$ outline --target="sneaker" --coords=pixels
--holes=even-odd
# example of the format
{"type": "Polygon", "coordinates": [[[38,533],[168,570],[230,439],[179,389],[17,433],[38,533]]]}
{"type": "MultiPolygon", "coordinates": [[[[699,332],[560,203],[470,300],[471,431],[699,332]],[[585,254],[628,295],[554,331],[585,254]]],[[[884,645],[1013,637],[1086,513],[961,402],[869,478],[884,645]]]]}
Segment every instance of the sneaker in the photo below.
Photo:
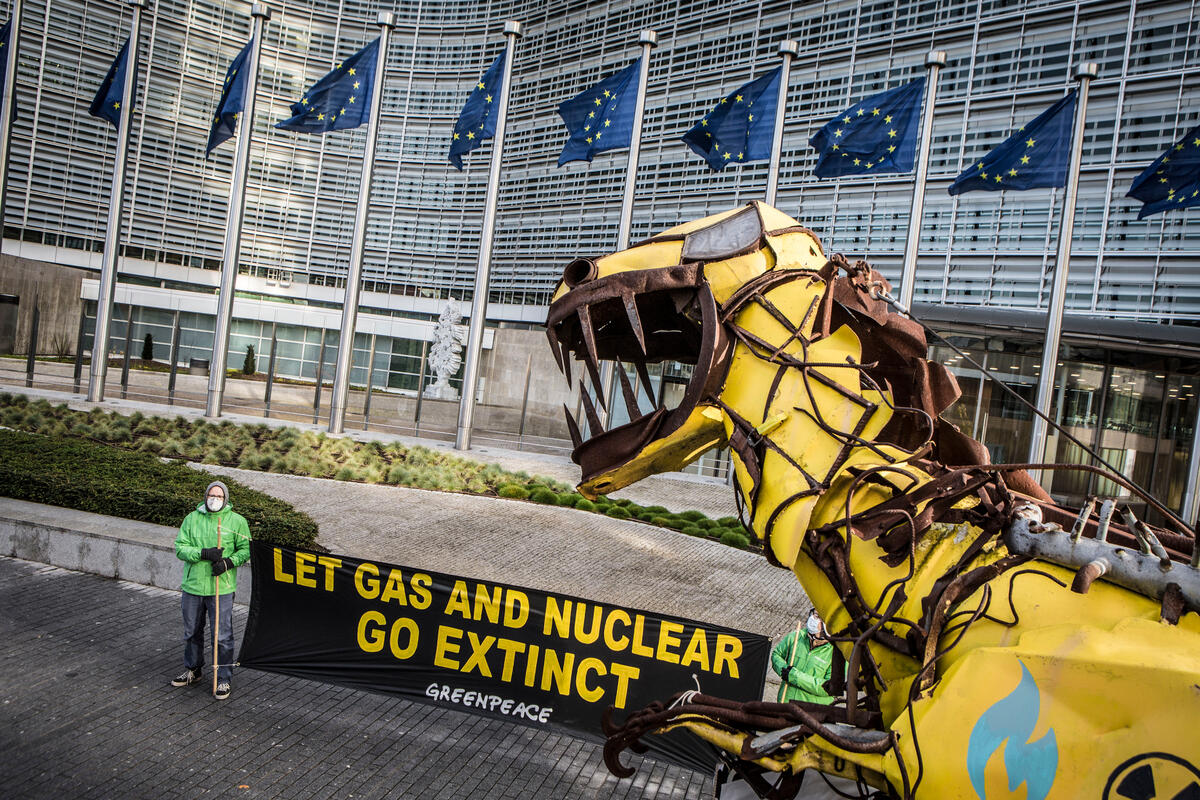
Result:
{"type": "Polygon", "coordinates": [[[231,685],[227,682],[222,682],[217,685],[214,696],[216,700],[225,700],[231,695],[231,685]]]}
{"type": "Polygon", "coordinates": [[[190,685],[197,682],[201,679],[201,672],[198,670],[193,670],[189,669],[171,681],[171,685],[175,687],[182,687],[190,685]]]}

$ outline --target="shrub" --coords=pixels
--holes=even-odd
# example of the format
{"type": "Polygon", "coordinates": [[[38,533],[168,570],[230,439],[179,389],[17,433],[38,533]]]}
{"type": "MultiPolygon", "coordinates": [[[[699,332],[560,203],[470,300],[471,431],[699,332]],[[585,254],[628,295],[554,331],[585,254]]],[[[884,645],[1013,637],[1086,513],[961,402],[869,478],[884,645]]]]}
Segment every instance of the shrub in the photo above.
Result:
{"type": "Polygon", "coordinates": [[[623,507],[619,505],[612,505],[603,512],[608,516],[617,519],[629,519],[632,515],[623,507]]]}
{"type": "MultiPolygon", "coordinates": [[[[166,462],[148,453],[134,452],[86,441],[66,441],[12,431],[0,431],[0,494],[9,497],[175,527],[195,508],[207,485],[217,477],[177,462],[166,462]]],[[[318,531],[316,523],[306,514],[297,511],[289,504],[246,487],[229,478],[221,478],[230,488],[230,498],[238,512],[247,518],[253,537],[268,543],[313,549],[318,531]]]]}
{"type": "Polygon", "coordinates": [[[718,524],[724,527],[739,529],[741,528],[741,521],[736,517],[730,517],[722,517],[716,520],[718,524]]]}
{"type": "Polygon", "coordinates": [[[253,346],[247,346],[246,353],[241,370],[242,373],[246,375],[253,375],[256,371],[256,360],[255,351],[253,346]]]}
{"type": "Polygon", "coordinates": [[[579,502],[584,499],[583,496],[575,492],[566,492],[558,496],[557,501],[559,505],[569,507],[576,507],[579,502]]]}
{"type": "Polygon", "coordinates": [[[700,528],[706,530],[711,530],[719,527],[718,523],[714,520],[706,518],[696,521],[695,525],[700,528]]]}
{"type": "Polygon", "coordinates": [[[582,498],[575,503],[576,510],[592,512],[597,510],[596,504],[586,498],[582,498]]]}
{"type": "Polygon", "coordinates": [[[358,479],[358,474],[352,467],[344,466],[337,470],[333,477],[337,480],[344,481],[352,481],[358,479]]]}
{"type": "Polygon", "coordinates": [[[680,532],[690,536],[705,536],[705,531],[695,525],[689,524],[680,528],[680,532]]]}
{"type": "Polygon", "coordinates": [[[741,533],[731,530],[727,530],[721,535],[720,540],[723,544],[744,549],[750,547],[750,541],[748,537],[741,533]]]}
{"type": "Polygon", "coordinates": [[[546,488],[542,488],[531,492],[528,497],[533,502],[550,505],[558,505],[558,495],[554,492],[546,488]]]}
{"type": "Polygon", "coordinates": [[[147,333],[144,339],[141,354],[141,359],[144,361],[153,361],[153,338],[151,334],[147,333]]]}
{"type": "Polygon", "coordinates": [[[697,522],[705,518],[705,515],[701,512],[692,510],[680,512],[675,515],[692,522],[697,522]]]}
{"type": "Polygon", "coordinates": [[[667,508],[657,505],[643,507],[646,512],[652,512],[655,516],[659,516],[670,513],[667,508]]]}
{"type": "Polygon", "coordinates": [[[529,497],[529,491],[523,487],[515,484],[505,484],[499,488],[497,494],[501,497],[513,499],[525,499],[529,497]]]}

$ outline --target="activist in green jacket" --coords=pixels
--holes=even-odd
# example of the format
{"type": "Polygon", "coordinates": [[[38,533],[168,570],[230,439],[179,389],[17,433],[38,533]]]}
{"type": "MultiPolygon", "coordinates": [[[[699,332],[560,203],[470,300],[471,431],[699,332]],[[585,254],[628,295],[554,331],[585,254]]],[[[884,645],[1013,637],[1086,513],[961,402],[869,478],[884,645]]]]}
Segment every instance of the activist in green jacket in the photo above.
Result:
{"type": "Polygon", "coordinates": [[[250,532],[245,518],[232,510],[225,484],[215,480],[206,490],[204,501],[184,519],[175,543],[176,556],[183,562],[181,604],[184,627],[184,672],[170,682],[173,686],[182,687],[200,682],[204,666],[205,628],[206,619],[211,621],[216,656],[213,666],[216,671],[215,699],[224,700],[230,697],[234,647],[233,622],[233,593],[236,588],[237,568],[250,558],[250,532]]]}
{"type": "Polygon", "coordinates": [[[245,518],[234,511],[223,482],[214,481],[206,492],[206,497],[213,487],[220,487],[224,494],[225,501],[216,512],[209,510],[207,500],[201,503],[184,519],[175,542],[175,555],[184,562],[182,585],[182,591],[195,595],[210,596],[215,595],[214,574],[218,575],[219,593],[223,595],[234,592],[237,584],[237,568],[250,559],[250,532],[245,518]],[[205,550],[217,547],[220,533],[220,554],[213,553],[205,554],[205,550]]]}
{"type": "Polygon", "coordinates": [[[832,669],[833,645],[824,638],[825,632],[823,623],[814,610],[796,630],[788,633],[772,651],[772,668],[782,679],[778,698],[778,702],[787,702],[795,700],[828,705],[835,700],[823,687],[831,679],[832,669]]]}

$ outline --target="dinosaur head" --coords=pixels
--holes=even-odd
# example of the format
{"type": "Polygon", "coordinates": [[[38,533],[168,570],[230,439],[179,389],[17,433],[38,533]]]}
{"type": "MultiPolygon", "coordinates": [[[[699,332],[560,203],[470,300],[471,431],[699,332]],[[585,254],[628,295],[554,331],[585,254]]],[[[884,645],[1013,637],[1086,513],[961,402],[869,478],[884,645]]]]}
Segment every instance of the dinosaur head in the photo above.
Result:
{"type": "Polygon", "coordinates": [[[576,258],[567,265],[548,312],[547,332],[552,350],[568,378],[587,372],[596,386],[600,384],[600,361],[632,363],[648,397],[654,397],[646,364],[673,360],[694,366],[692,376],[677,407],[637,408],[637,393],[620,366],[616,370],[632,422],[605,430],[586,393],[583,398],[590,435],[586,440],[568,409],[567,415],[575,446],[572,457],[582,468],[581,492],[589,496],[612,492],[651,474],[679,470],[709,449],[726,443],[725,413],[717,398],[731,363],[731,337],[720,310],[747,284],[774,270],[817,270],[827,261],[816,237],[794,220],[768,205],[756,203],[677,226],[626,249],[598,258],[576,258]]]}

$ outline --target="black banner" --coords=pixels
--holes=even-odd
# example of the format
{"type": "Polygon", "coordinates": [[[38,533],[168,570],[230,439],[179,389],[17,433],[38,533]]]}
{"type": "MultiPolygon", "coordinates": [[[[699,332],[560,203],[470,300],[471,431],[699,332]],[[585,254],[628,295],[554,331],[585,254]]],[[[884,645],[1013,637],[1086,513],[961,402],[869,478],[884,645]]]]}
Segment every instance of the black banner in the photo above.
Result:
{"type": "MultiPolygon", "coordinates": [[[[613,705],[615,720],[698,683],[705,693],[743,701],[761,700],[770,643],[764,636],[564,595],[382,563],[254,543],[252,547],[253,588],[251,606],[239,660],[242,666],[383,693],[534,726],[549,726],[599,739],[601,711],[613,705]]],[[[647,737],[652,753],[702,771],[716,764],[712,747],[683,732],[647,737]]]]}

